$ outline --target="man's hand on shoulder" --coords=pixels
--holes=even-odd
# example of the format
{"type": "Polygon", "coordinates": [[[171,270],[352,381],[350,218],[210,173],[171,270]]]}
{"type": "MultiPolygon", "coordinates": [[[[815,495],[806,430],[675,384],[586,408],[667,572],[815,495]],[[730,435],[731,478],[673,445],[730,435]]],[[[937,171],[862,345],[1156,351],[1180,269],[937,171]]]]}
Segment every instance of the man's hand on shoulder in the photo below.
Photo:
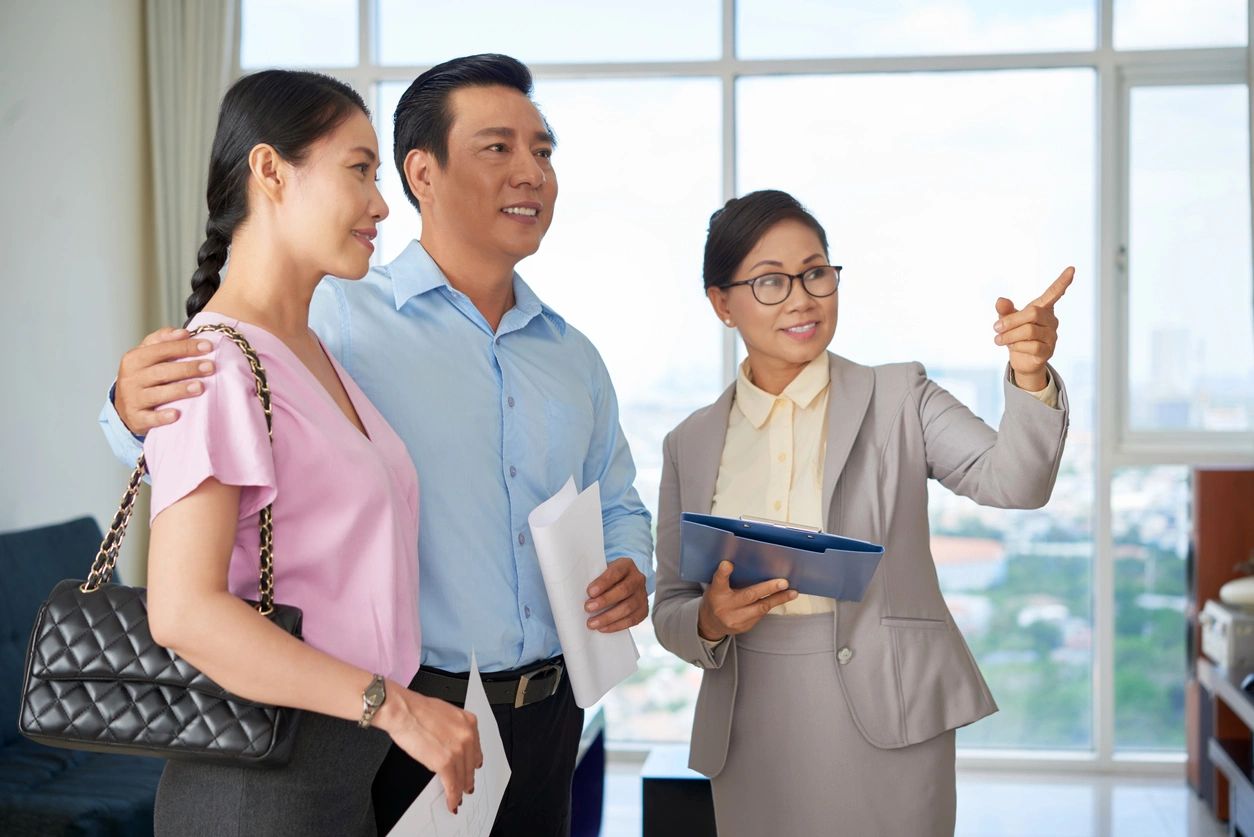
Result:
{"type": "Polygon", "coordinates": [[[589,628],[605,633],[609,633],[624,630],[642,622],[648,616],[648,607],[646,577],[629,557],[620,557],[609,563],[607,569],[586,589],[589,596],[584,609],[593,616],[586,622],[589,628]]]}
{"type": "Polygon", "coordinates": [[[210,361],[196,358],[212,350],[212,344],[202,338],[192,338],[187,330],[166,327],[150,334],[136,347],[128,351],[120,362],[113,400],[118,415],[132,434],[141,437],[153,428],[176,421],[180,413],[174,408],[156,409],[162,405],[201,394],[205,386],[197,379],[213,374],[214,364],[210,361]]]}

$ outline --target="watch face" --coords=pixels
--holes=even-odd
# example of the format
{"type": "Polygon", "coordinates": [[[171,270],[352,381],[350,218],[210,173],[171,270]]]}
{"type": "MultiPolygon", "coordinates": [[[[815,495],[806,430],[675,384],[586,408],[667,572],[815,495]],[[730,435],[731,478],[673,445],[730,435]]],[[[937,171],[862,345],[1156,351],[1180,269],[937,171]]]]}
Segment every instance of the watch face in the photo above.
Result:
{"type": "Polygon", "coordinates": [[[383,704],[386,694],[384,682],[380,679],[376,678],[371,683],[364,692],[363,697],[370,706],[377,708],[383,704]]]}

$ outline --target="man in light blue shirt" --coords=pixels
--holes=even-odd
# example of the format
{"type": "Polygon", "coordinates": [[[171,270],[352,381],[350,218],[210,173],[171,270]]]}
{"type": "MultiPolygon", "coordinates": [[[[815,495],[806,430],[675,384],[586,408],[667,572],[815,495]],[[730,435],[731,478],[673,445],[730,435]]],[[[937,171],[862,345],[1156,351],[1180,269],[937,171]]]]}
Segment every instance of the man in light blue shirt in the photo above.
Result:
{"type": "MultiPolygon", "coordinates": [[[[326,278],[313,295],[310,325],[406,443],[420,476],[420,612],[423,634],[422,669],[412,687],[424,693],[462,703],[471,648],[477,656],[514,771],[493,834],[566,834],[569,829],[570,782],[582,719],[561,669],[561,649],[527,524],[527,515],[573,475],[580,489],[599,481],[608,569],[588,590],[589,627],[610,632],[642,622],[653,583],[651,521],[633,486],[635,470],[619,421],[616,397],[604,364],[589,340],[545,305],[513,270],[518,261],[535,252],[551,221],[558,188],[551,162],[554,138],[530,98],[531,77],[524,65],[503,56],[471,56],[435,67],[416,80],[397,105],[395,156],[408,196],[423,215],[422,236],[393,261],[357,282],[326,278]]],[[[156,407],[200,391],[188,378],[205,373],[193,358],[198,340],[163,330],[123,358],[113,404],[106,404],[100,419],[118,457],[133,463],[141,450],[133,434],[177,419],[177,409],[156,407]]],[[[380,835],[389,830],[431,775],[394,747],[374,786],[380,835]]]]}

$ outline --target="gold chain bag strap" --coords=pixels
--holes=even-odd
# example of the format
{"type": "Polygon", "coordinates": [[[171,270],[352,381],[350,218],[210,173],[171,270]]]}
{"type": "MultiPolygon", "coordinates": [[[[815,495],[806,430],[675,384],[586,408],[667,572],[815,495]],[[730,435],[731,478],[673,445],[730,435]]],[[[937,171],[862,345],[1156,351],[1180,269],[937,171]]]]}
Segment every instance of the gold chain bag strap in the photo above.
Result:
{"type": "MultiPolygon", "coordinates": [[[[299,711],[257,703],[231,695],[181,658],[153,641],[147,623],[146,590],[112,582],[120,548],[147,465],[142,454],[85,581],[67,580],[58,583],[38,612],[27,653],[19,729],[28,738],[49,745],[78,749],[263,766],[280,766],[290,759],[299,711]]],[[[274,604],[272,507],[268,504],[260,513],[259,601],[249,603],[286,632],[300,638],[302,614],[298,608],[274,604]]],[[[271,442],[273,438],[270,392],[261,360],[243,335],[229,326],[209,323],[191,332],[219,331],[243,352],[251,367],[271,442]]]]}

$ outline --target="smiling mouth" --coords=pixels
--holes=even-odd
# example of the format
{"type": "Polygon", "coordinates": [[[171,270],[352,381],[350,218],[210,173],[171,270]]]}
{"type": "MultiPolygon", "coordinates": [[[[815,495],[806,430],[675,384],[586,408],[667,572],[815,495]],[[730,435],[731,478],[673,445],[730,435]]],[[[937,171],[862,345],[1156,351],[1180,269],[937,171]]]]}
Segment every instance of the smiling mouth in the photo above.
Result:
{"type": "Polygon", "coordinates": [[[528,217],[534,217],[538,216],[539,210],[534,208],[524,207],[507,207],[501,210],[501,211],[507,214],[528,217]]]}
{"type": "Polygon", "coordinates": [[[783,329],[786,333],[793,334],[804,334],[816,329],[818,325],[817,321],[800,324],[789,328],[783,329]]]}

